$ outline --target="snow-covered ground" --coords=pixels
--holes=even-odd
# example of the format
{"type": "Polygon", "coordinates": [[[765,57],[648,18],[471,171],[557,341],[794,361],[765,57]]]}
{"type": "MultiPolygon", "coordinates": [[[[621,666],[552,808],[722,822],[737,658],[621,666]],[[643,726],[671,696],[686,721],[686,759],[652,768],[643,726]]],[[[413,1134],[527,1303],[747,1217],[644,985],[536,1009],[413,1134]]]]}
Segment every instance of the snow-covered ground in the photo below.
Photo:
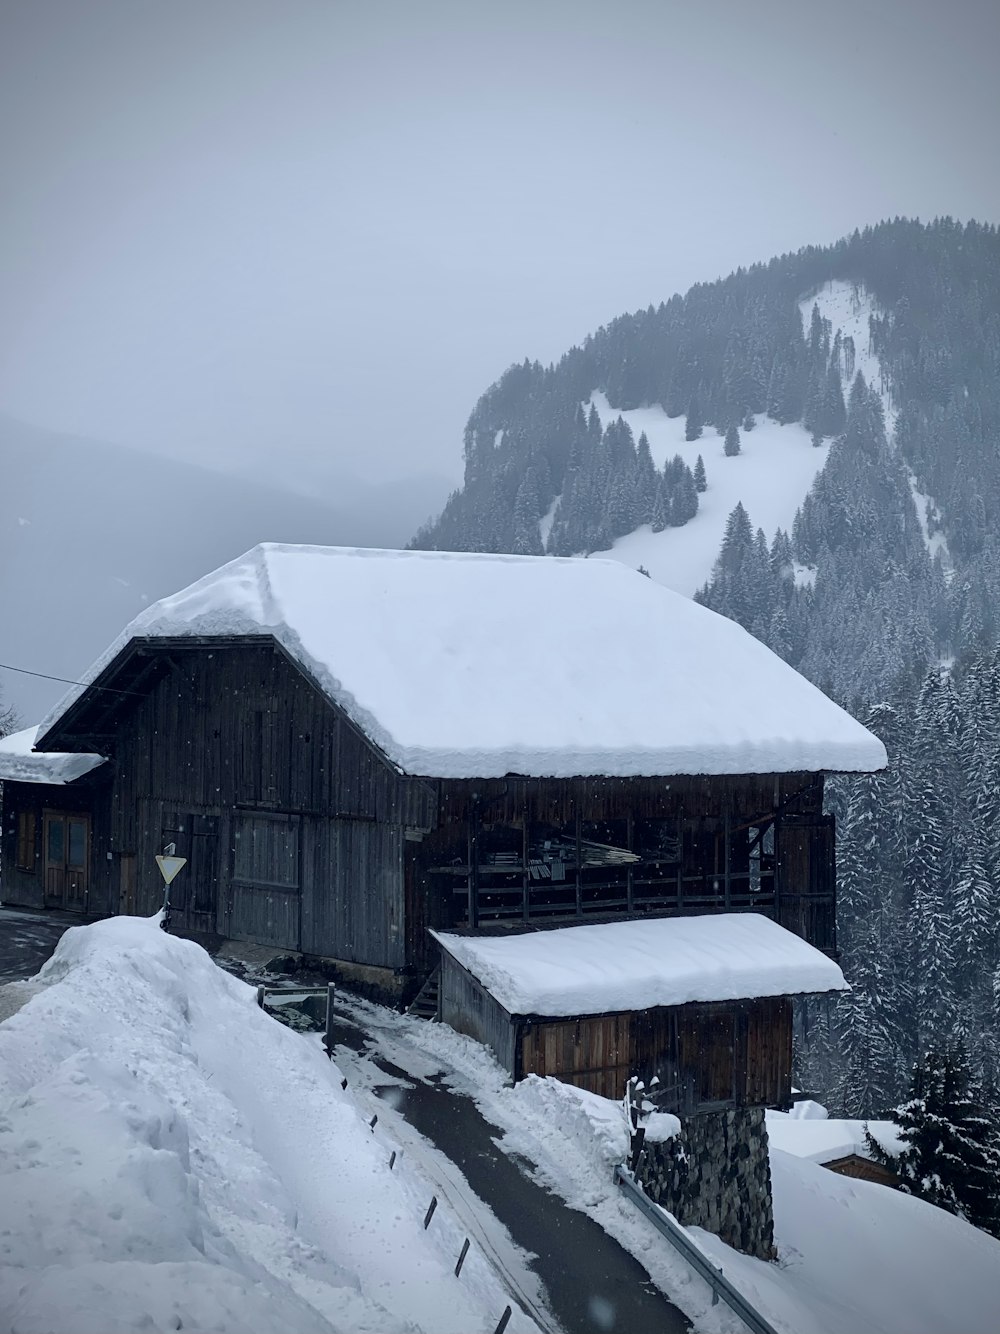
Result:
{"type": "MultiPolygon", "coordinates": [[[[458,1279],[452,1274],[464,1234],[443,1202],[426,1232],[422,1222],[434,1188],[406,1155],[389,1170],[390,1144],[370,1127],[339,1073],[316,1044],[281,1026],[256,1006],[254,989],[222,972],[199,946],[166,935],[151,921],[123,917],[67,931],[25,1005],[0,1025],[0,1328],[24,1334],[105,1334],[137,1330],[303,1334],[308,1331],[491,1332],[511,1298],[475,1245],[458,1279]]],[[[538,1328],[515,1306],[509,1329],[524,1332],[538,1328]]]]}
{"type": "MultiPolygon", "coordinates": [[[[817,293],[799,302],[804,331],[808,334],[813,304],[817,305],[822,317],[830,321],[833,335],[839,329],[845,337],[852,337],[855,347],[855,373],[861,372],[867,384],[879,390],[885,415],[887,433],[891,441],[895,429],[896,409],[889,391],[882,386],[879,361],[871,349],[869,337],[869,317],[877,311],[873,299],[865,289],[846,281],[827,282],[817,293]]],[[[914,475],[907,464],[906,471],[918,518],[928,551],[932,559],[940,550],[946,575],[951,571],[952,565],[945,535],[941,532],[929,533],[928,510],[936,517],[939,513],[937,502],[920,488],[914,475]]],[[[849,393],[850,382],[844,381],[845,400],[849,393]]]]}
{"type": "Polygon", "coordinates": [[[726,458],[723,437],[707,426],[700,440],[685,442],[685,417],[669,418],[660,406],[640,408],[619,413],[600,391],[591,400],[605,426],[620,415],[628,422],[636,439],[645,431],[657,467],[678,453],[692,469],[700,453],[705,465],[708,488],[699,498],[698,515],[684,526],[653,533],[648,524],[617,540],[606,554],[634,568],[643,566],[656,581],[689,597],[707,582],[719,553],[727,519],[737,503],[742,502],[755,528],[762,527],[770,543],[779,527],[789,532],[797,511],[826,460],[830,442],[814,448],[809,433],[799,424],[780,425],[759,414],[753,432],[741,432],[741,454],[726,458]]]}
{"type": "MultiPolygon", "coordinates": [[[[783,1334],[985,1334],[996,1329],[1000,1290],[1000,1243],[954,1216],[880,1185],[842,1177],[806,1159],[771,1147],[778,1263],[770,1264],[741,1255],[704,1230],[691,1229],[691,1235],[783,1334]]],[[[504,1073],[483,1046],[450,1030],[360,1003],[356,1009],[379,1051],[416,1081],[441,1070],[448,1084],[474,1098],[485,1116],[504,1131],[503,1148],[534,1164],[536,1176],[570,1205],[590,1215],[642,1262],[655,1282],[704,1334],[744,1334],[743,1324],[721,1303],[713,1307],[707,1284],[697,1278],[612,1184],[612,1169],[627,1151],[624,1117],[618,1104],[534,1075],[511,1088],[504,1073]]],[[[352,1081],[365,1081],[365,1060],[358,1058],[351,1071],[352,1081]]]]}

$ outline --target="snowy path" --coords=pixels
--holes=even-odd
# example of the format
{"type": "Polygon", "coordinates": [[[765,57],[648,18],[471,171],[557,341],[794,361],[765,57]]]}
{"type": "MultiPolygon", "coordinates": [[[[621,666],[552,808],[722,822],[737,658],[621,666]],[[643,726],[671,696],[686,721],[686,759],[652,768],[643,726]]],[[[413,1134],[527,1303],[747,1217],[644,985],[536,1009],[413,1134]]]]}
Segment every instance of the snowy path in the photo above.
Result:
{"type": "Polygon", "coordinates": [[[687,1320],[654,1289],[644,1268],[585,1214],[571,1210],[498,1147],[501,1132],[482,1115],[470,1098],[444,1086],[435,1066],[409,1049],[403,1070],[369,1041],[358,1024],[359,1010],[349,1004],[338,1013],[336,1061],[349,1077],[356,1099],[364,1086],[390,1142],[405,1144],[407,1154],[433,1183],[506,1282],[512,1295],[545,1331],[627,1331],[632,1334],[678,1334],[689,1327],[687,1320]]]}

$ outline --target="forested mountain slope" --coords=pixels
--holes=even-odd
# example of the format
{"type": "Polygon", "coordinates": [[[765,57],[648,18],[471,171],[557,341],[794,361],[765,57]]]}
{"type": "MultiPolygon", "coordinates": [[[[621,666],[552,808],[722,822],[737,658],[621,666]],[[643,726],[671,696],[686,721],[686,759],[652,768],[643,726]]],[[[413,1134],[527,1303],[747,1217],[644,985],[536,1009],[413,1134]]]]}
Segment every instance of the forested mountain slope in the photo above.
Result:
{"type": "Polygon", "coordinates": [[[995,226],[943,220],[927,225],[901,219],[867,228],[831,247],[803,249],[615,320],[551,366],[515,365],[479,399],[465,431],[465,483],[414,545],[567,554],[608,550],[689,593],[741,623],[879,732],[894,759],[887,775],[832,786],[831,799],[840,818],[841,948],[855,990],[834,1015],[820,1014],[803,1040],[801,1073],[815,1091],[859,1114],[883,1112],[903,1091],[911,1062],[930,1040],[966,1039],[977,1077],[998,1095],[1000,859],[996,804],[1000,781],[1000,661],[995,657],[1000,601],[1000,236],[995,226]]]}

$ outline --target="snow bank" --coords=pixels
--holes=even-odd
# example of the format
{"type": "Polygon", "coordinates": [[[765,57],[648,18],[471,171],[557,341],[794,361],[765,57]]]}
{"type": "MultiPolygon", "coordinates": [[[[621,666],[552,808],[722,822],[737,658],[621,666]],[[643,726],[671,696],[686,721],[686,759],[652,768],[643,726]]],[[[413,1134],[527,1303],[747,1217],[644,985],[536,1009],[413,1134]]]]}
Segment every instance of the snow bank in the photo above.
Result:
{"type": "MultiPolygon", "coordinates": [[[[432,1190],[411,1171],[388,1169],[389,1148],[372,1134],[333,1067],[313,1043],[276,1023],[256,1006],[253,989],[220,971],[197,945],[167,936],[151,921],[119,918],[68,931],[40,976],[41,991],[0,1029],[0,1327],[25,1333],[106,1334],[115,1331],[178,1329],[255,1334],[319,1331],[463,1331],[492,1329],[509,1299],[482,1260],[471,1254],[459,1281],[452,1273],[461,1237],[438,1222],[427,1232],[421,1224],[432,1190]]],[[[518,1311],[511,1327],[533,1328],[518,1311]]]]}
{"type": "Polygon", "coordinates": [[[0,781],[5,780],[63,785],[72,782],[105,762],[104,758],[97,755],[50,752],[38,754],[32,750],[40,728],[36,726],[0,738],[0,781]]]}
{"type": "MultiPolygon", "coordinates": [[[[881,742],[742,628],[612,561],[264,545],[142,612],[84,677],[91,683],[132,638],[271,634],[402,771],[455,779],[523,773],[542,776],[874,771],[887,763],[881,742]]],[[[76,687],[42,725],[48,731],[82,691],[76,687]]]]}
{"type": "Polygon", "coordinates": [[[692,1229],[699,1243],[780,1331],[797,1334],[994,1334],[1000,1293],[1000,1243],[960,1219],[919,1200],[877,1184],[840,1176],[821,1166],[772,1148],[771,1165],[778,1265],[770,1265],[735,1252],[709,1233],[692,1229]]]}
{"type": "Polygon", "coordinates": [[[575,926],[505,937],[461,936],[432,932],[435,938],[512,1014],[563,1016],[623,1011],[688,1003],[847,990],[842,971],[833,961],[799,937],[757,913],[730,913],[575,926]]]}

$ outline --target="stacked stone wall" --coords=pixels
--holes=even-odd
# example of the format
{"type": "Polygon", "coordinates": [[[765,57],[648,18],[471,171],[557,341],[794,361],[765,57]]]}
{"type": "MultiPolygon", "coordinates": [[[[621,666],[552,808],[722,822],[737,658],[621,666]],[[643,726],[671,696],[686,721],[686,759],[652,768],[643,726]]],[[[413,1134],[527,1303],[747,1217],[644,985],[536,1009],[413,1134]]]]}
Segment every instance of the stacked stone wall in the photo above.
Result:
{"type": "Polygon", "coordinates": [[[750,1108],[698,1115],[684,1120],[680,1134],[664,1142],[644,1143],[635,1174],[649,1197],[671,1212],[681,1224],[703,1227],[742,1252],[764,1259],[774,1259],[773,1216],[767,1135],[763,1108],[750,1108]]]}

